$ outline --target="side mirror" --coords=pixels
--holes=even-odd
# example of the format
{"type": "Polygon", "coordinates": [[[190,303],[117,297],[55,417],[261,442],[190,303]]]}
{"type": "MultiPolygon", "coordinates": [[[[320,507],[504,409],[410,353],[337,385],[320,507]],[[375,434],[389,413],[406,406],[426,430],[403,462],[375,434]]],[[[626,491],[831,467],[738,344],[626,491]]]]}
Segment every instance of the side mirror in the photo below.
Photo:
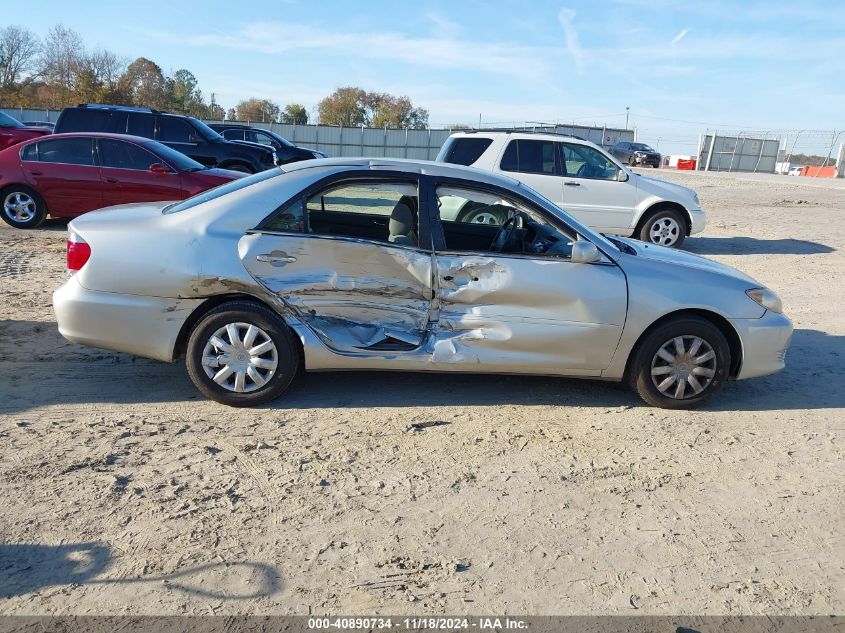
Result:
{"type": "Polygon", "coordinates": [[[571,261],[574,263],[592,263],[600,261],[601,257],[597,247],[591,242],[583,240],[579,240],[572,243],[571,261]]]}
{"type": "Polygon", "coordinates": [[[618,168],[617,181],[621,182],[625,182],[628,181],[629,177],[627,173],[623,170],[618,168]]]}
{"type": "Polygon", "coordinates": [[[149,166],[149,171],[155,174],[167,174],[172,172],[167,166],[162,163],[154,163],[149,166]]]}

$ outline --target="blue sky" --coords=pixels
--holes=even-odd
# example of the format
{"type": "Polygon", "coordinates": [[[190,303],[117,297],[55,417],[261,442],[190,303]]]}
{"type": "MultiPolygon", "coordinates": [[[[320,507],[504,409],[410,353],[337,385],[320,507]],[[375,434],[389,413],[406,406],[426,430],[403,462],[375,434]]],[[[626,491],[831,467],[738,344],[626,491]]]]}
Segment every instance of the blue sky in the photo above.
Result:
{"type": "Polygon", "coordinates": [[[198,77],[202,90],[227,108],[246,95],[269,98],[283,104],[297,100],[312,110],[322,97],[344,84],[410,96],[415,104],[429,109],[431,124],[485,122],[560,121],[624,126],[626,106],[641,139],[676,153],[694,153],[699,132],[707,127],[736,130],[845,128],[845,1],[684,2],[680,0],[604,0],[600,2],[484,2],[472,0],[360,3],[306,0],[253,0],[241,9],[233,1],[157,2],[86,1],[83,6],[65,1],[10,2],[3,10],[4,23],[24,25],[41,35],[57,21],[81,33],[90,48],[104,47],[130,58],[146,55],[168,71],[186,67],[198,77]]]}

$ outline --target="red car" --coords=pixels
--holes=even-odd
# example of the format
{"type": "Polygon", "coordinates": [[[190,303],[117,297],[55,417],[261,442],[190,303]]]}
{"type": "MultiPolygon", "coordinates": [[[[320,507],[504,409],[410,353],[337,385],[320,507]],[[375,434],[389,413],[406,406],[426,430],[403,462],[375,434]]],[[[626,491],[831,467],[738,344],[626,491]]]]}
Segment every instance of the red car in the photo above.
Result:
{"type": "Polygon", "coordinates": [[[34,127],[26,126],[12,117],[0,111],[0,150],[25,141],[43,136],[51,133],[50,129],[46,127],[34,127]]]}
{"type": "Polygon", "coordinates": [[[158,142],[139,137],[115,134],[74,133],[51,135],[23,143],[0,151],[0,200],[3,220],[15,228],[35,228],[49,215],[56,217],[74,217],[86,212],[108,206],[137,202],[181,200],[245,175],[241,173],[222,169],[209,168],[158,142]]]}

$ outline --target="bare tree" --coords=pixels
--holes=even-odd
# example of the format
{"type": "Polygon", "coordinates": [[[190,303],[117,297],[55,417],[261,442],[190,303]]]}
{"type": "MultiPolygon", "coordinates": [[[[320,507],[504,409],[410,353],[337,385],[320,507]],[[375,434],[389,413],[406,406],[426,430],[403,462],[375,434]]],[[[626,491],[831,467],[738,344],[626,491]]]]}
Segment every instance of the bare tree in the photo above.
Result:
{"type": "Polygon", "coordinates": [[[36,68],[40,45],[35,35],[27,29],[16,26],[8,26],[0,30],[0,87],[6,89],[13,89],[18,87],[20,83],[31,80],[31,74],[36,68]]]}
{"type": "Polygon", "coordinates": [[[75,92],[74,80],[85,54],[82,38],[74,31],[59,24],[51,28],[44,40],[42,47],[41,64],[40,73],[47,87],[51,107],[61,108],[68,104],[71,95],[75,92]]]}

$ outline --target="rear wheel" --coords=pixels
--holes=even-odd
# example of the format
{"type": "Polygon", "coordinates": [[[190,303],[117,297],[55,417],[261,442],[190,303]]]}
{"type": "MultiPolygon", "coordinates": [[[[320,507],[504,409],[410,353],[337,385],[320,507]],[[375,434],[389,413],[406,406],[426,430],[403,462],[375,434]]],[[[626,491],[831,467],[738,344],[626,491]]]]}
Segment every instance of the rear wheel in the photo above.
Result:
{"type": "Polygon", "coordinates": [[[13,185],[5,188],[0,196],[3,205],[2,209],[3,219],[6,223],[16,228],[25,229],[35,228],[43,222],[47,215],[47,209],[43,199],[37,192],[30,188],[22,185],[13,185]]]}
{"type": "Polygon", "coordinates": [[[668,247],[676,248],[680,247],[686,237],[686,223],[680,212],[672,208],[666,208],[655,211],[647,216],[640,226],[639,235],[640,240],[668,247]]]}
{"type": "Polygon", "coordinates": [[[293,338],[293,333],[278,315],[264,306],[248,302],[230,302],[211,310],[195,325],[188,342],[186,360],[188,373],[198,390],[206,397],[230,406],[241,407],[263,404],[275,399],[287,390],[296,373],[299,362],[299,349],[293,338]]]}
{"type": "Polygon", "coordinates": [[[243,164],[237,163],[239,164],[228,165],[221,168],[242,173],[250,174],[254,173],[252,169],[248,166],[243,164]]]}
{"type": "Polygon", "coordinates": [[[636,351],[629,369],[629,382],[645,402],[657,407],[676,409],[691,408],[699,405],[719,390],[727,379],[731,362],[730,349],[724,334],[708,320],[692,316],[684,316],[670,321],[658,327],[643,340],[636,351]]]}

